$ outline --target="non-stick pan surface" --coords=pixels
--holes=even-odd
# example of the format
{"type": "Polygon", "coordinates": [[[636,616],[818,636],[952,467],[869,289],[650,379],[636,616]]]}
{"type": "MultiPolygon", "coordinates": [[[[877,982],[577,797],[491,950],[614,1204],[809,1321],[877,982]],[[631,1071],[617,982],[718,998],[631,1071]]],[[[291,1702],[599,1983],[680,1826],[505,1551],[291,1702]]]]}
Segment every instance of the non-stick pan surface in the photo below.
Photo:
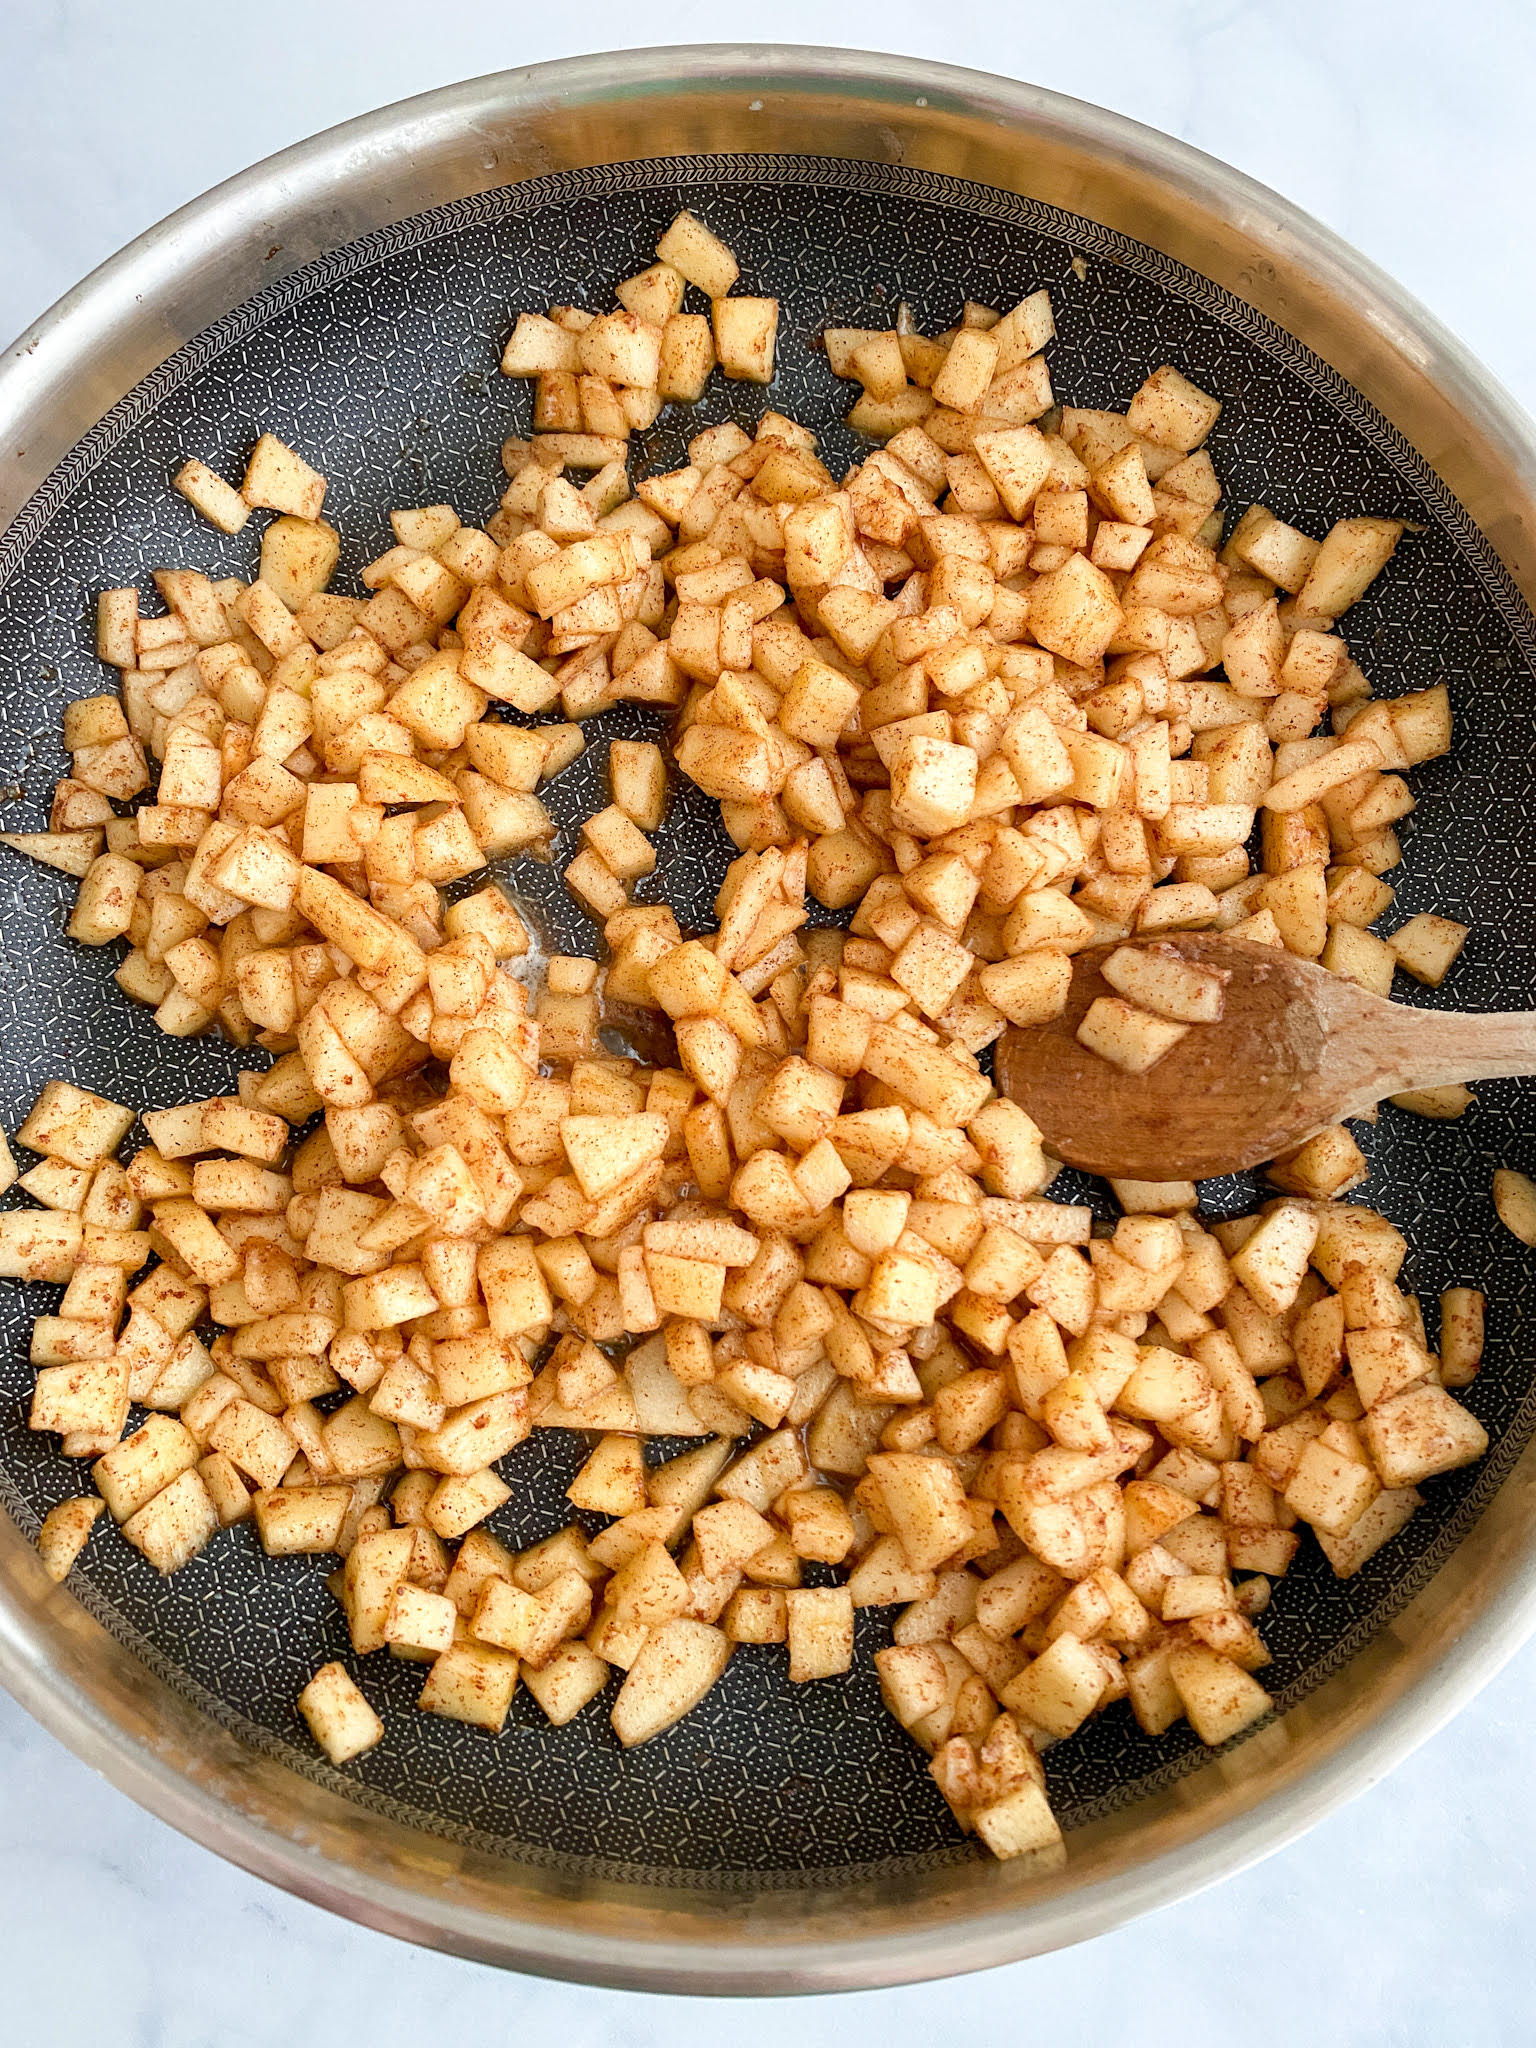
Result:
{"type": "MultiPolygon", "coordinates": [[[[743,287],[780,298],[779,374],[770,392],[716,381],[699,409],[670,411],[634,451],[641,466],[673,467],[699,425],[775,406],[817,429],[835,473],[861,452],[840,421],[854,392],[833,376],[816,337],[826,325],[889,325],[902,298],[927,332],[955,321],[967,295],[1002,307],[1044,284],[1056,309],[1052,373],[1065,403],[1122,408],[1149,369],[1169,360],[1224,401],[1210,448],[1234,512],[1257,500],[1312,533],[1355,511],[1400,516],[1416,527],[1347,626],[1351,648],[1382,695],[1447,681],[1458,718],[1454,754],[1418,771],[1393,922],[1427,909],[1470,922],[1473,935],[1447,989],[1411,999],[1462,1008],[1536,1004],[1529,860],[1536,849],[1536,637],[1522,600],[1466,515],[1390,426],[1316,357],[1239,301],[1158,253],[1095,224],[995,190],[893,166],[747,155],[618,165],[552,176],[460,202],[337,251],[240,308],[169,358],[74,448],[0,544],[0,819],[8,829],[41,829],[59,773],[61,704],[109,685],[90,644],[94,593],[166,565],[253,574],[255,535],[217,536],[167,486],[189,454],[234,477],[256,432],[270,427],[330,477],[326,511],[344,536],[338,589],[389,543],[388,508],[448,500],[471,522],[495,508],[502,437],[527,428],[527,388],[497,374],[498,351],[516,313],[562,301],[608,306],[613,282],[644,266],[677,207],[692,206],[739,254],[743,287]]],[[[553,1730],[523,1694],[499,1738],[414,1711],[419,1669],[376,1656],[358,1671],[320,1560],[262,1558],[249,1528],[226,1533],[168,1582],[109,1530],[98,1530],[69,1584],[101,1622],[169,1682],[249,1744],[374,1809],[457,1842],[563,1873],[676,1884],[801,1886],[970,1857],[915,1748],[880,1705],[871,1658],[890,1627],[878,1610],[860,1615],[856,1669],[845,1679],[791,1687],[782,1649],[743,1649],[698,1711],[639,1752],[622,1753],[606,1722],[614,1685],[568,1727],[553,1730]],[[295,1696],[321,1661],[346,1661],[389,1724],[385,1743],[342,1773],[317,1758],[295,1714],[295,1696]]],[[[1364,1193],[1410,1235],[1409,1284],[1431,1308],[1442,1286],[1478,1284],[1489,1292],[1489,1362],[1465,1398],[1495,1439],[1484,1464],[1435,1482],[1408,1530],[1344,1584],[1308,1544],[1265,1616],[1273,1688],[1285,1707],[1333,1672],[1400,1608],[1466,1533],[1536,1424],[1521,1248],[1496,1225],[1488,1187],[1495,1164],[1532,1165],[1527,1087],[1490,1085],[1467,1118],[1439,1126],[1388,1108],[1361,1136],[1373,1173],[1364,1193]]],[[[0,1117],[13,1132],[44,1079],[64,1075],[142,1109],[229,1089],[243,1056],[217,1041],[171,1042],[111,984],[112,956],[65,939],[72,884],[6,856],[0,871],[0,1117]]],[[[1151,1742],[1120,1704],[1048,1755],[1052,1799],[1068,1826],[1134,1800],[1204,1756],[1185,1727],[1151,1742]]],[[[28,1327],[58,1290],[0,1286],[0,1500],[27,1531],[83,1478],[26,1425],[28,1327]]],[[[560,882],[581,819],[601,805],[607,740],[664,731],[650,713],[623,707],[591,722],[586,753],[549,792],[562,835],[552,867],[521,859],[499,870],[540,919],[552,950],[592,953],[599,937],[560,882]]],[[[680,786],[641,900],[670,900],[684,926],[705,927],[729,848],[713,804],[680,786]]],[[[574,1433],[541,1431],[503,1463],[515,1493],[491,1527],[521,1545],[571,1519],[562,1491],[589,1447],[574,1433]]],[[[1229,1214],[1251,1202],[1256,1182],[1208,1183],[1205,1207],[1229,1214]]],[[[1110,1209],[1104,1188],[1071,1176],[1054,1190],[1110,1209]]]]}

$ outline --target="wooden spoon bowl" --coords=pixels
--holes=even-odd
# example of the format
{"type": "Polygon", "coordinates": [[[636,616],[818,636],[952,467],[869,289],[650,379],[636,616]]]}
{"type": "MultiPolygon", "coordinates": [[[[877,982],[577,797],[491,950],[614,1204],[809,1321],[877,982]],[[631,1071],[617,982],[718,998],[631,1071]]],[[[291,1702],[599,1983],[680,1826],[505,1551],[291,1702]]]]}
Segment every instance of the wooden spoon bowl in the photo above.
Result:
{"type": "Polygon", "coordinates": [[[1274,948],[1213,933],[1182,933],[1155,941],[1191,962],[1229,973],[1222,1019],[1192,1027],[1149,1071],[1131,1074],[1082,1046],[1074,1035],[1092,1001],[1112,993],[1101,967],[1117,946],[1101,946],[1077,955],[1066,1009],[1047,1024],[1010,1028],[998,1042],[994,1070],[998,1088],[1031,1114],[1051,1150],[1072,1166],[1110,1177],[1159,1181],[1209,1178],[1266,1162],[1329,1124],[1363,1112],[1384,1096],[1448,1082],[1536,1072],[1536,1018],[1527,1015],[1459,1016],[1389,1003],[1315,965],[1274,948]]]}

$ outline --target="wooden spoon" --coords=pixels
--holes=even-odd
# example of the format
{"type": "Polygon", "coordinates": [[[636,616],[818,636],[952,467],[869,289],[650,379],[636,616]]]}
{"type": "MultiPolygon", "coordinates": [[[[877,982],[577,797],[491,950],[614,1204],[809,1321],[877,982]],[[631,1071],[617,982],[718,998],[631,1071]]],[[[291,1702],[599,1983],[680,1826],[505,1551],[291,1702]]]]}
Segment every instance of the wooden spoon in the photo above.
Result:
{"type": "Polygon", "coordinates": [[[1101,946],[1077,955],[1066,1010],[1050,1023],[1008,1029],[994,1055],[997,1086],[1029,1112],[1051,1150],[1071,1165],[1108,1177],[1159,1181],[1209,1178],[1268,1161],[1321,1129],[1395,1094],[1449,1083],[1536,1074],[1536,1013],[1459,1015],[1392,1004],[1317,966],[1277,949],[1212,933],[1184,933],[1144,943],[1171,946],[1188,961],[1230,971],[1221,1020],[1193,1026],[1147,1073],[1130,1074],[1079,1045],[1074,1034],[1091,1002],[1113,992],[1099,971],[1115,946],[1101,946]]]}

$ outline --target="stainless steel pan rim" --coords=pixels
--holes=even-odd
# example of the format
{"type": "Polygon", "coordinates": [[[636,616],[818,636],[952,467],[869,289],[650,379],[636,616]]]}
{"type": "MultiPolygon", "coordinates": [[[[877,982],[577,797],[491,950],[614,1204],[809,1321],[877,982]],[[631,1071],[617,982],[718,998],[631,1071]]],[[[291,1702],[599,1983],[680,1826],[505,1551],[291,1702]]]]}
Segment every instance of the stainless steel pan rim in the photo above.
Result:
{"type": "MultiPolygon", "coordinates": [[[[1037,88],[925,62],[826,49],[707,46],[581,58],[519,70],[429,93],[320,135],[240,175],[151,230],[65,297],[0,359],[0,527],[93,422],[181,341],[276,278],[371,229],[480,189],[576,164],[582,146],[614,150],[642,114],[657,125],[657,148],[782,147],[786,131],[798,148],[945,166],[962,150],[965,175],[1053,180],[1050,196],[1096,218],[1119,205],[1121,227],[1201,268],[1300,334],[1364,389],[1462,496],[1527,595],[1536,591],[1536,427],[1431,315],[1335,237],[1273,194],[1194,150],[1118,116],[1037,88]]],[[[1456,1560],[1325,1692],[1326,1714],[1299,1707],[1286,1722],[1181,1782],[1139,1838],[1099,1842],[1055,1885],[1032,1885],[1001,1869],[966,1871],[947,1898],[922,1903],[804,1891],[783,1902],[619,1893],[523,1876],[502,1889],[426,1837],[370,1835],[344,1800],[287,1777],[178,1704],[63,1591],[49,1589],[18,1531],[0,1526],[0,1682],[66,1745],[157,1816],[252,1872],[362,1923],[448,1951],[541,1974],[652,1990],[745,1993],[867,1988],[983,1968],[1074,1943],[1213,1883],[1283,1846],[1434,1733],[1536,1629],[1536,1570],[1529,1533],[1536,1455],[1528,1450],[1456,1560]]]]}

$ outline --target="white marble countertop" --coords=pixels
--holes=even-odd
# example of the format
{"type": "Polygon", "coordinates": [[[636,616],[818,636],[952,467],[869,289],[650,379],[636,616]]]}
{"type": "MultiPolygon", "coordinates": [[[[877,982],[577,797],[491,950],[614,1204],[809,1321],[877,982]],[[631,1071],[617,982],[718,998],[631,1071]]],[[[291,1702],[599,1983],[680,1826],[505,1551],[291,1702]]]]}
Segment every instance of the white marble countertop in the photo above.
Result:
{"type": "MultiPolygon", "coordinates": [[[[785,2005],[656,1999],[514,1979],[351,1928],[228,1867],[133,1807],[0,1697],[0,2014],[17,2048],[265,2048],[277,2042],[471,2040],[511,2017],[525,2038],[585,2048],[777,2043],[787,2026],[804,2045],[983,2041],[996,2029],[1076,2046],[1129,2026],[1141,2048],[1236,2040],[1245,2047],[1482,2048],[1529,2039],[1528,1890],[1536,1812],[1535,1647],[1417,1756],[1298,1845],[1217,1890],[1077,1950],[956,1983],[785,2005]]],[[[429,10],[410,0],[265,0],[227,37],[209,0],[0,0],[0,332],[15,333],[90,268],[161,215],[253,160],[367,107],[507,65],[650,40],[834,40],[1008,72],[1114,107],[1229,160],[1312,210],[1414,290],[1535,410],[1536,298],[1529,255],[1529,196],[1536,187],[1536,125],[1530,118],[1536,15],[1523,0],[1465,0],[1452,12],[1427,0],[1080,0],[1058,7],[961,0],[941,9],[907,0],[782,0],[774,11],[679,0],[661,17],[594,0],[574,16],[471,0],[429,10]]]]}

